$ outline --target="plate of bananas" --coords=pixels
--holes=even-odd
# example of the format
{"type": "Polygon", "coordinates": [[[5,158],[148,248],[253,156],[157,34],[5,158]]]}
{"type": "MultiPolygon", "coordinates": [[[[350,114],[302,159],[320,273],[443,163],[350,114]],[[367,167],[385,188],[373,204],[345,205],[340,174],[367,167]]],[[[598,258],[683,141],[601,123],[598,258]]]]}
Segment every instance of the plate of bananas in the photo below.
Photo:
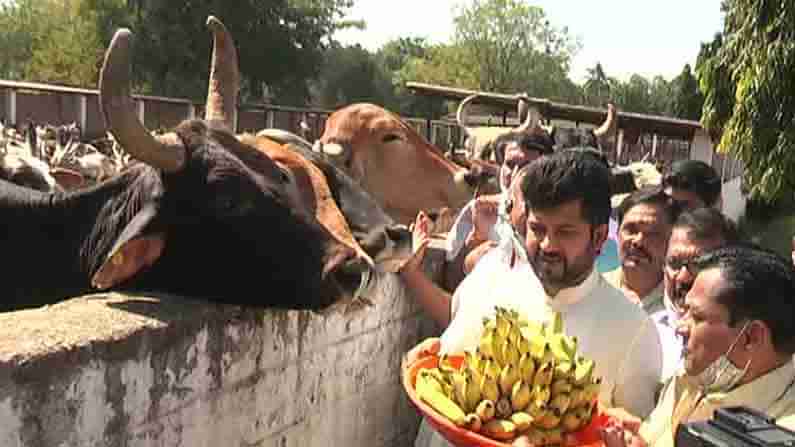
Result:
{"type": "Polygon", "coordinates": [[[508,447],[518,436],[527,436],[532,445],[602,446],[598,431],[609,419],[598,411],[597,400],[601,379],[594,375],[594,361],[577,354],[577,339],[564,334],[561,315],[556,313],[548,323],[529,322],[512,310],[497,306],[494,318],[483,319],[483,330],[478,347],[461,355],[426,356],[419,359],[405,369],[402,377],[404,387],[412,403],[434,428],[452,444],[460,447],[469,446],[508,447]]]}

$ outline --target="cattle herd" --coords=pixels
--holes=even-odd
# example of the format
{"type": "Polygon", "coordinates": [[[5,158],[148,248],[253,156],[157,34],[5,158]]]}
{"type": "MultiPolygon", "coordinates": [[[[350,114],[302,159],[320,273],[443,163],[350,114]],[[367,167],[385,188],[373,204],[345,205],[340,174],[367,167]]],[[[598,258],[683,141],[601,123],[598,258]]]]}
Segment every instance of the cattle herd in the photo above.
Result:
{"type": "MultiPolygon", "coordinates": [[[[132,32],[118,29],[107,49],[99,78],[100,106],[109,137],[93,144],[82,143],[76,126],[40,127],[29,125],[23,137],[5,128],[0,133],[0,212],[6,229],[0,237],[0,248],[15,260],[4,265],[4,292],[0,312],[39,306],[95,290],[122,289],[170,293],[223,303],[296,309],[319,309],[360,297],[378,272],[391,272],[409,256],[411,236],[406,226],[420,210],[456,210],[469,201],[477,189],[493,183],[498,171],[487,144],[502,132],[525,132],[539,120],[517,96],[522,124],[517,128],[495,132],[466,126],[466,106],[474,97],[462,103],[458,116],[468,135],[468,159],[457,162],[427,141],[396,115],[373,104],[353,104],[336,111],[328,118],[323,135],[314,144],[288,132],[268,128],[256,133],[235,134],[232,129],[239,83],[237,52],[231,35],[220,21],[211,15],[206,22],[214,37],[205,118],[185,121],[167,133],[156,134],[147,130],[137,118],[129,86],[132,32]]],[[[612,107],[605,125],[570,144],[595,146],[616,127],[612,107]]]]}

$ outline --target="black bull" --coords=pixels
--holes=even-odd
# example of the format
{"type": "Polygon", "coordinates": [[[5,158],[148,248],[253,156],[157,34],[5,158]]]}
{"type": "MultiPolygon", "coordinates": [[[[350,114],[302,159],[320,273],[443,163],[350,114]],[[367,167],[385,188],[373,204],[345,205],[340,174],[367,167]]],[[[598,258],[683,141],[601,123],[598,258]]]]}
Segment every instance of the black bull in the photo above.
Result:
{"type": "MultiPolygon", "coordinates": [[[[213,79],[208,97],[207,121],[193,120],[182,123],[174,132],[163,137],[152,137],[136,119],[129,94],[129,31],[119,30],[108,48],[100,78],[100,101],[109,129],[126,150],[142,161],[117,177],[79,192],[46,194],[0,180],[0,217],[5,226],[0,245],[5,254],[2,311],[47,304],[96,289],[119,288],[165,292],[227,303],[317,310],[340,298],[339,278],[362,272],[360,264],[350,262],[355,255],[329,260],[325,254],[333,239],[317,222],[292,209],[287,184],[290,180],[275,163],[260,165],[256,172],[241,161],[241,151],[255,151],[227,131],[230,121],[224,112],[235,105],[226,101],[229,95],[213,91],[213,79]]],[[[379,222],[382,236],[370,239],[369,251],[387,244],[396,232],[389,230],[392,221],[376,208],[352,220],[364,235],[364,227],[379,222]]],[[[345,177],[331,174],[329,183],[343,207],[360,209],[354,202],[370,198],[345,177]]],[[[404,242],[408,233],[397,230],[404,242]]]]}

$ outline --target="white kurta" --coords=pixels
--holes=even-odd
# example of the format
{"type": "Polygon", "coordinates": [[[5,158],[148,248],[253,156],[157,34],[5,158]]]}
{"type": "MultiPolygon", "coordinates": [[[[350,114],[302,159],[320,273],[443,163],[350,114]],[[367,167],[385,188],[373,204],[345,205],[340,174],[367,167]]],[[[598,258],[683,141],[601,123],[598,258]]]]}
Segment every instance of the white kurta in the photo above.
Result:
{"type": "MultiPolygon", "coordinates": [[[[456,290],[452,303],[452,321],[441,337],[441,352],[459,353],[466,349],[474,350],[481,335],[483,317],[493,317],[495,305],[514,308],[531,320],[548,321],[553,310],[561,312],[565,331],[579,339],[579,352],[596,362],[596,374],[604,379],[600,399],[605,405],[623,407],[635,414],[647,416],[655,406],[654,393],[660,380],[662,365],[662,348],[653,323],[644,311],[626,299],[621,292],[610,285],[595,271],[579,286],[563,290],[553,299],[548,298],[530,265],[522,260],[510,267],[511,249],[505,243],[486,254],[456,290]]],[[[448,445],[444,439],[423,422],[415,443],[415,447],[435,447],[448,445]]]]}

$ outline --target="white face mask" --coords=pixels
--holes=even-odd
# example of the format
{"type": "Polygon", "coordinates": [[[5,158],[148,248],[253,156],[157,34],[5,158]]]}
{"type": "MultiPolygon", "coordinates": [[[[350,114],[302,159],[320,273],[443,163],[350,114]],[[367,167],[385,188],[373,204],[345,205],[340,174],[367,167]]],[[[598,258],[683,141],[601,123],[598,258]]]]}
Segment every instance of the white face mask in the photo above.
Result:
{"type": "MultiPolygon", "coordinates": [[[[747,321],[726,352],[708,366],[699,374],[696,377],[697,382],[702,388],[705,393],[726,393],[732,390],[746,374],[750,366],[751,360],[750,358],[744,368],[740,369],[731,362],[728,357],[744,332],[750,322],[747,321]]],[[[684,351],[683,355],[688,355],[684,351]]]]}

